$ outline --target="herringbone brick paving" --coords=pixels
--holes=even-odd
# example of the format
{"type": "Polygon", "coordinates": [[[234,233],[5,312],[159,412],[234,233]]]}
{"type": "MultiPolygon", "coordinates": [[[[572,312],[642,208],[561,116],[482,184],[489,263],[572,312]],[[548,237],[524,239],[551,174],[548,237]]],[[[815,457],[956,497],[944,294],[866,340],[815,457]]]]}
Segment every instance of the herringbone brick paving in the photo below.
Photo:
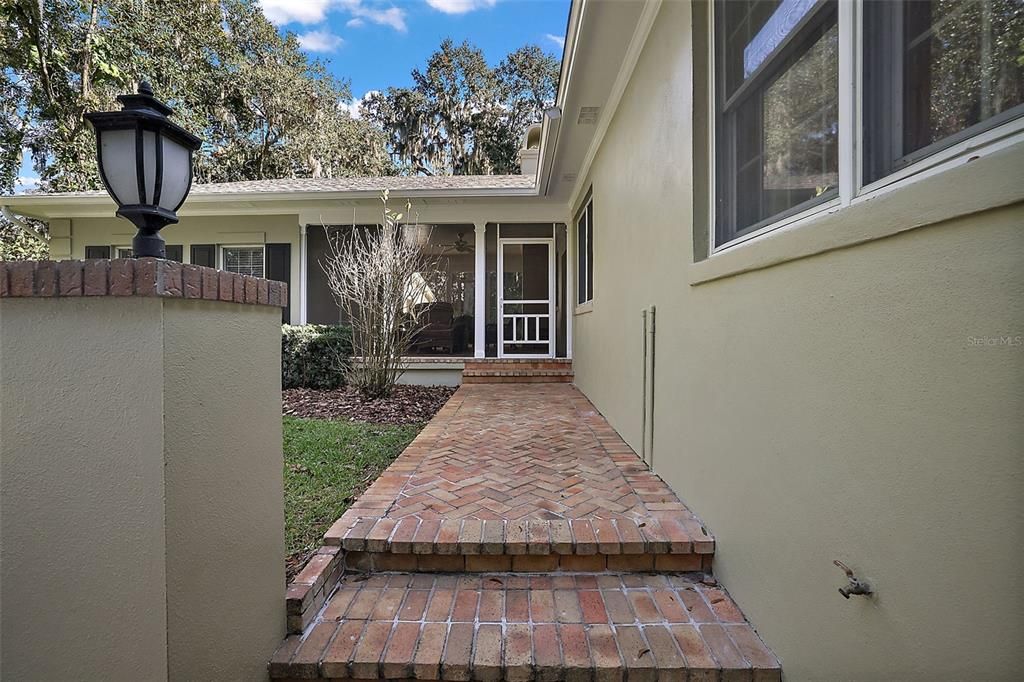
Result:
{"type": "MultiPolygon", "coordinates": [[[[444,429],[420,456],[418,466],[405,481],[387,515],[394,518],[414,515],[420,518],[507,519],[637,518],[647,514],[642,493],[633,488],[606,448],[609,440],[603,419],[573,386],[541,386],[526,390],[519,387],[469,386],[459,390],[465,394],[444,429]]],[[[663,483],[643,496],[661,503],[678,501],[663,483]]],[[[614,447],[620,443],[617,435],[609,439],[614,447]]]]}
{"type": "Polygon", "coordinates": [[[457,554],[557,554],[712,553],[714,542],[661,478],[653,474],[575,386],[559,384],[530,385],[463,385],[400,457],[326,534],[326,541],[352,551],[457,554]]]}

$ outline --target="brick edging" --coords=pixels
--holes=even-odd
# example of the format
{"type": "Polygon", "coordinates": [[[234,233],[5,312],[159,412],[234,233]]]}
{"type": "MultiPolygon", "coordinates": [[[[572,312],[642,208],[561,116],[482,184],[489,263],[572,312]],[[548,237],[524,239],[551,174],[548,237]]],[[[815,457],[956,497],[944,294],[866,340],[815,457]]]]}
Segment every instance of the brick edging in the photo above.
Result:
{"type": "Polygon", "coordinates": [[[207,267],[154,258],[133,259],[102,259],[51,261],[22,261],[0,262],[0,298],[39,298],[105,296],[123,297],[131,296],[177,298],[284,307],[288,302],[288,287],[285,283],[218,270],[207,267]]]}
{"type": "Polygon", "coordinates": [[[301,634],[312,621],[333,591],[345,569],[344,553],[338,547],[322,546],[309,560],[303,568],[288,585],[286,591],[286,607],[287,631],[291,634],[301,634]]]}

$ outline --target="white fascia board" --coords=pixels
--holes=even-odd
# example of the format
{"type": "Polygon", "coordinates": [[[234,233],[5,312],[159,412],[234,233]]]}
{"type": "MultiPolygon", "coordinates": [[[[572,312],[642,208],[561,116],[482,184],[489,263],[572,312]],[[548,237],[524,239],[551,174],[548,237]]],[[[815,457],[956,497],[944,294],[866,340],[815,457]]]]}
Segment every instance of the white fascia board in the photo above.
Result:
{"type": "MultiPolygon", "coordinates": [[[[305,206],[342,201],[378,201],[381,191],[373,190],[356,191],[256,192],[229,192],[191,195],[179,211],[179,215],[244,215],[250,213],[266,213],[269,204],[278,204],[273,208],[287,214],[297,212],[305,206]]],[[[113,215],[116,205],[110,197],[105,195],[70,196],[56,195],[15,195],[0,198],[0,205],[7,206],[14,213],[40,219],[74,217],[99,217],[113,215]]],[[[389,192],[393,202],[400,204],[402,200],[471,198],[490,198],[537,197],[539,193],[537,187],[529,188],[490,188],[475,190],[414,190],[389,192]]]]}

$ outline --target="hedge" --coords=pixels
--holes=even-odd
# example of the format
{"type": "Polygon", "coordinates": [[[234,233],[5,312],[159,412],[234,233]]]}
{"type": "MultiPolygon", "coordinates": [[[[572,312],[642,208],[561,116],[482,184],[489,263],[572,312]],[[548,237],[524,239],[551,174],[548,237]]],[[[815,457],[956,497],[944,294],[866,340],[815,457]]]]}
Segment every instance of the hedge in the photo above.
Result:
{"type": "Polygon", "coordinates": [[[323,389],[336,388],[344,384],[344,370],[352,357],[351,331],[348,327],[329,325],[282,325],[282,387],[287,388],[318,388],[323,389]]]}

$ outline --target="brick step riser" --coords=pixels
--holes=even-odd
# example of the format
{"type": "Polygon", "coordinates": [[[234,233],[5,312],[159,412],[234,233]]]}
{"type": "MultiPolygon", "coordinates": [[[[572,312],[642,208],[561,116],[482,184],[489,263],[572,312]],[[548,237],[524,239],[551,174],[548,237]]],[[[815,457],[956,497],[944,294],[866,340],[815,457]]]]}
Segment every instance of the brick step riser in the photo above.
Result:
{"type": "Polygon", "coordinates": [[[485,372],[477,371],[463,371],[462,378],[471,377],[548,377],[552,378],[563,377],[574,377],[573,371],[541,370],[534,371],[489,371],[485,372]]]}
{"type": "Polygon", "coordinates": [[[463,369],[464,374],[480,376],[498,375],[501,376],[549,376],[570,375],[574,374],[573,369],[559,368],[529,368],[525,369],[519,368],[488,368],[484,369],[463,369]]]}
{"type": "Polygon", "coordinates": [[[466,555],[444,554],[404,554],[345,551],[336,546],[323,546],[289,585],[286,595],[287,629],[290,634],[301,634],[313,620],[345,572],[369,573],[384,572],[447,573],[571,573],[576,574],[618,572],[669,573],[692,572],[712,573],[713,554],[568,554],[466,555]]]}
{"type": "Polygon", "coordinates": [[[429,573],[545,572],[601,573],[610,571],[619,572],[644,572],[667,573],[700,571],[712,573],[713,554],[529,554],[507,555],[459,554],[400,554],[381,552],[346,552],[344,558],[346,569],[365,573],[395,571],[429,573]]]}
{"type": "Polygon", "coordinates": [[[574,376],[519,376],[515,377],[497,376],[467,376],[463,375],[462,384],[514,384],[551,383],[572,383],[574,376]]]}
{"type": "Polygon", "coordinates": [[[549,368],[530,368],[526,369],[518,368],[508,368],[504,369],[500,368],[472,369],[466,369],[462,370],[465,375],[476,376],[570,376],[574,374],[573,370],[564,368],[551,369],[549,368]]]}
{"type": "Polygon", "coordinates": [[[516,363],[494,362],[481,363],[469,362],[464,363],[464,369],[481,371],[492,370],[565,370],[571,369],[573,363],[569,362],[554,362],[544,361],[542,362],[530,362],[516,363]]]}

